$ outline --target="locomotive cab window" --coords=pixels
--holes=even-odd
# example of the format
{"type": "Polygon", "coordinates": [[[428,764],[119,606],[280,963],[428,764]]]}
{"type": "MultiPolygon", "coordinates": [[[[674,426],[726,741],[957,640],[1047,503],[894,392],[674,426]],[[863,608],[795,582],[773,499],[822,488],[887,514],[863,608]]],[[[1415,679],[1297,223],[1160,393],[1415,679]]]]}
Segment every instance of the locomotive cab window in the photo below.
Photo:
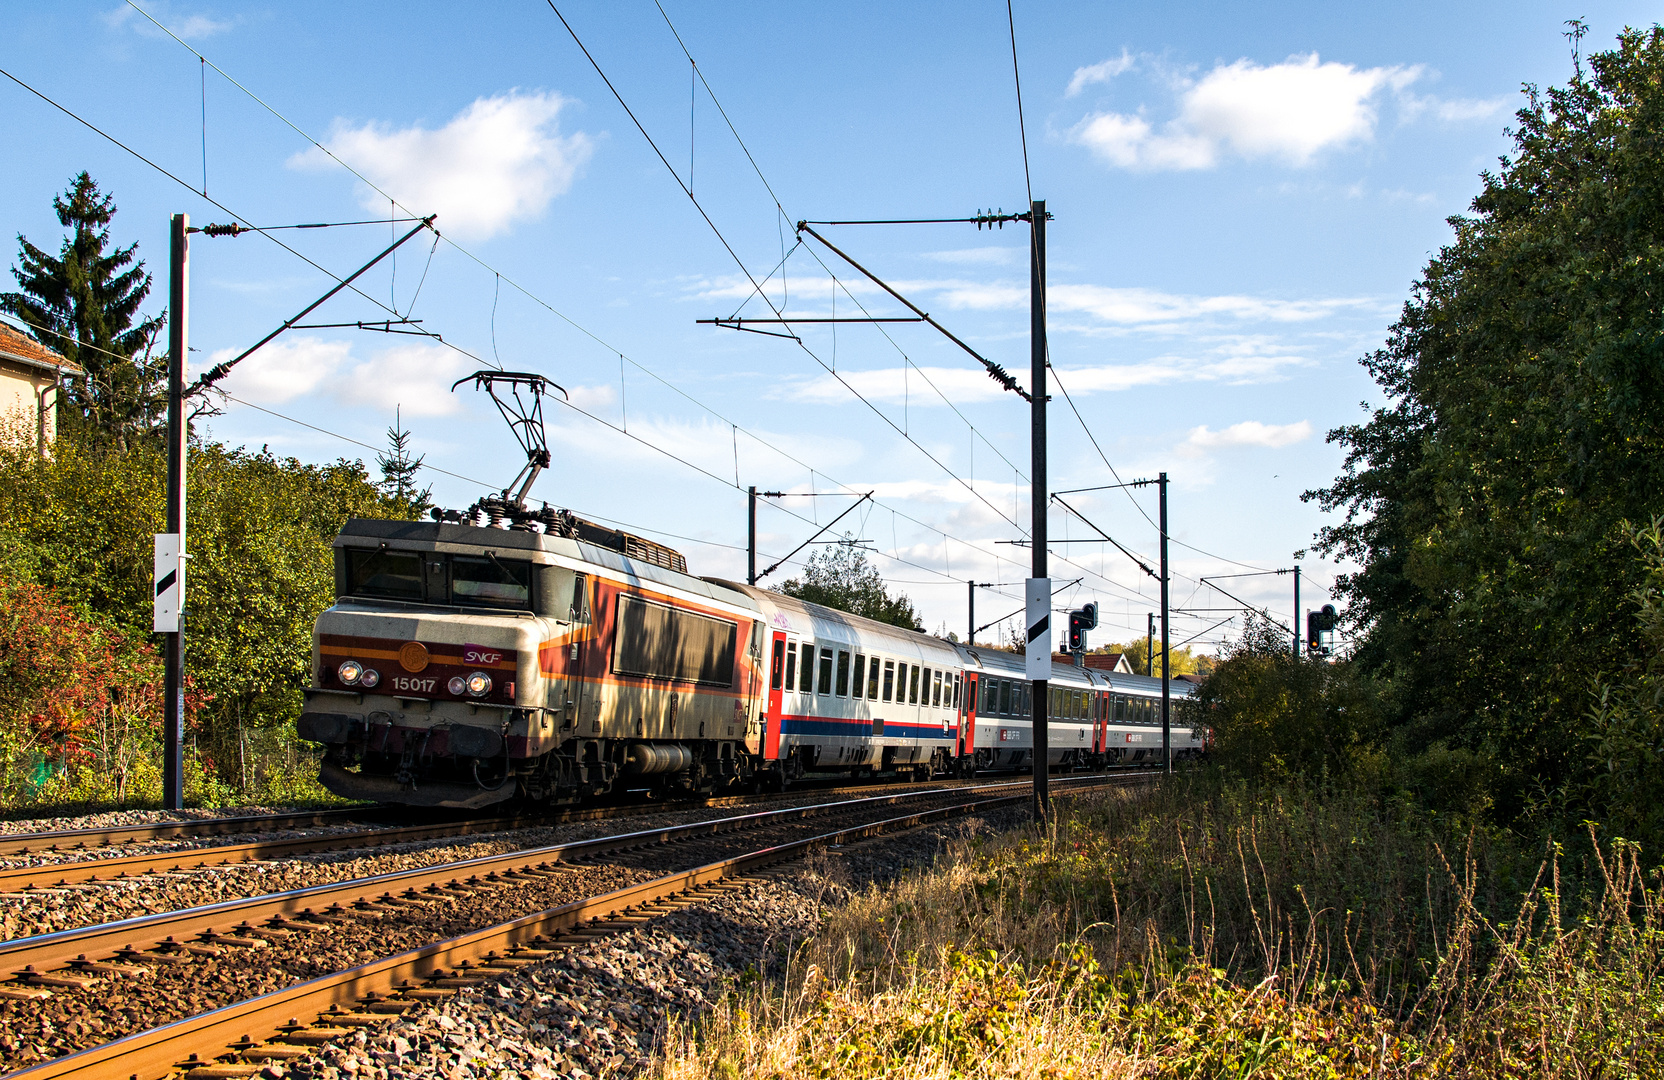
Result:
{"type": "Polygon", "coordinates": [[[418,553],[384,550],[347,549],[349,593],[353,595],[410,600],[424,599],[422,555],[418,553]]]}
{"type": "Polygon", "coordinates": [[[479,558],[457,555],[451,557],[451,601],[456,604],[522,610],[530,610],[531,563],[521,560],[503,560],[495,557],[479,558]]]}

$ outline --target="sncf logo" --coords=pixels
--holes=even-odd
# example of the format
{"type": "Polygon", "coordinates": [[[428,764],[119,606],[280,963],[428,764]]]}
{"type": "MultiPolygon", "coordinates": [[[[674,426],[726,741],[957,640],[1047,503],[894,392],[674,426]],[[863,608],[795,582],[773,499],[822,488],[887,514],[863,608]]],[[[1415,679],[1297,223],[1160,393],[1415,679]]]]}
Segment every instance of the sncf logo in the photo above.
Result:
{"type": "Polygon", "coordinates": [[[477,646],[466,646],[464,650],[464,663],[471,665],[479,664],[484,665],[495,664],[504,657],[501,651],[485,649],[477,646]]]}

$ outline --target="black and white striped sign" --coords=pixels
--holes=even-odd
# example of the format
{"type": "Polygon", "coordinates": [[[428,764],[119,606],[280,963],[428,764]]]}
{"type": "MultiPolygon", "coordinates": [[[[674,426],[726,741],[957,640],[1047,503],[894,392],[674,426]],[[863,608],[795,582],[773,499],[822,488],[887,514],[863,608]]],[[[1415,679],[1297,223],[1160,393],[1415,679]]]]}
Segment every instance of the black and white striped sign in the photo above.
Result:
{"type": "Polygon", "coordinates": [[[1049,578],[1027,578],[1025,582],[1025,606],[1027,633],[1025,656],[1025,674],[1029,680],[1042,680],[1051,678],[1052,648],[1049,624],[1052,590],[1049,578]]]}
{"type": "Polygon", "coordinates": [[[184,560],[178,533],[155,534],[153,630],[160,633],[178,633],[180,629],[180,614],[183,606],[184,586],[184,560]]]}

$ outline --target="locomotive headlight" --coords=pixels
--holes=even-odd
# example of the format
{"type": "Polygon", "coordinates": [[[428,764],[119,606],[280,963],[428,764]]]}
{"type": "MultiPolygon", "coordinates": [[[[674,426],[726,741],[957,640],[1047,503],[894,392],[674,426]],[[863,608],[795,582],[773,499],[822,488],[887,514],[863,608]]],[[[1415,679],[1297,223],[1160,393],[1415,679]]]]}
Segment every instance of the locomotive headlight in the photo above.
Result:
{"type": "Polygon", "coordinates": [[[359,663],[349,660],[341,664],[337,670],[338,679],[345,685],[357,685],[364,674],[364,669],[359,663]]]}
{"type": "Polygon", "coordinates": [[[468,676],[466,684],[467,692],[472,696],[482,696],[489,693],[492,686],[492,681],[489,676],[482,672],[474,672],[468,676]]]}
{"type": "Polygon", "coordinates": [[[366,688],[373,688],[378,685],[380,678],[379,673],[374,669],[364,669],[360,677],[360,685],[366,688]]]}
{"type": "Polygon", "coordinates": [[[452,695],[462,695],[465,691],[467,686],[467,682],[461,675],[450,677],[446,687],[452,695]]]}

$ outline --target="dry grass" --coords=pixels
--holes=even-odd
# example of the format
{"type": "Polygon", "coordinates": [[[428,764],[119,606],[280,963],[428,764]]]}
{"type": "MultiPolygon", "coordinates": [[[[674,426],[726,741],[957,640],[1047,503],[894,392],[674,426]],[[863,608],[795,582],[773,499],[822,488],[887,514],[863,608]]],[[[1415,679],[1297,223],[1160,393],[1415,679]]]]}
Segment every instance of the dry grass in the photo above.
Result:
{"type": "Polygon", "coordinates": [[[829,913],[820,935],[793,957],[784,981],[739,988],[718,1010],[672,1040],[658,1070],[666,1080],[763,1078],[1136,1077],[1484,1077],[1607,1078],[1664,1076],[1664,880],[1624,841],[1590,846],[1585,856],[1526,859],[1504,839],[1475,831],[1446,833],[1441,823],[1340,791],[1259,796],[1215,784],[1180,781],[1146,798],[1106,795],[1070,804],[1048,828],[966,843],[937,869],[858,896],[829,913]]]}

